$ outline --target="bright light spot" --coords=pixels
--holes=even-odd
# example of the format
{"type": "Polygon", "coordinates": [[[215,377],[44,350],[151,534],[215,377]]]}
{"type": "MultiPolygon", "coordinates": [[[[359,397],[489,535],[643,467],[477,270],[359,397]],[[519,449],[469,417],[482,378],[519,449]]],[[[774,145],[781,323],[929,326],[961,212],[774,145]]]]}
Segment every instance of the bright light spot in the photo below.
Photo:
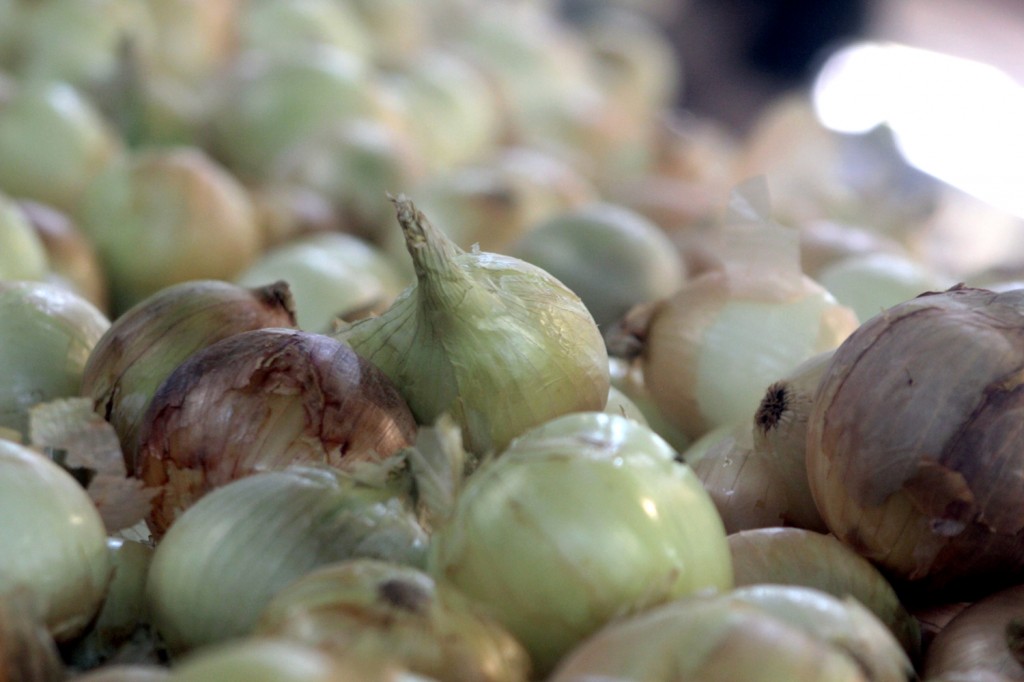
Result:
{"type": "Polygon", "coordinates": [[[659,515],[656,503],[649,498],[643,498],[641,501],[641,505],[647,515],[651,518],[655,520],[659,518],[659,515]]]}
{"type": "Polygon", "coordinates": [[[898,148],[909,164],[994,206],[1024,218],[1024,89],[1012,77],[992,65],[898,44],[866,43],[840,50],[827,61],[813,87],[813,102],[820,120],[827,128],[846,133],[861,133],[885,122],[891,128],[898,148]]]}

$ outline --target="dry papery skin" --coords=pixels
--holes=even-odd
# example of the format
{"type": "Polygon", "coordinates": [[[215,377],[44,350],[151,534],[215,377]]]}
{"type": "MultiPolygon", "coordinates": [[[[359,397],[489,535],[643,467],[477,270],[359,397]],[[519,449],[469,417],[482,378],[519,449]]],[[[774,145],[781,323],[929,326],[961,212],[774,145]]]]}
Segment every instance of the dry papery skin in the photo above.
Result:
{"type": "Polygon", "coordinates": [[[1024,290],[1002,294],[959,286],[942,293],[928,293],[892,308],[865,323],[837,350],[819,388],[808,424],[807,470],[815,500],[831,532],[882,567],[906,593],[929,601],[959,598],[1017,582],[1024,568],[1024,349],[1024,290]]]}
{"type": "Polygon", "coordinates": [[[161,487],[149,521],[155,535],[165,530],[180,512],[212,488],[257,471],[276,469],[299,463],[324,463],[347,470],[358,463],[386,458],[413,443],[417,427],[408,407],[389,378],[347,346],[327,336],[286,329],[262,329],[235,335],[195,353],[169,376],[154,397],[142,426],[137,473],[148,485],[161,487]]]}

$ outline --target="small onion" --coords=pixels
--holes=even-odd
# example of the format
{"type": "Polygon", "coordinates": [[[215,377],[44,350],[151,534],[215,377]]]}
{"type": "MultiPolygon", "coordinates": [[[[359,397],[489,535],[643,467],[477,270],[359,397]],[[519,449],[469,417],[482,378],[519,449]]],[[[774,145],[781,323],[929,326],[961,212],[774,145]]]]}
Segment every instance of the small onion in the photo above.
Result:
{"type": "Polygon", "coordinates": [[[450,586],[436,584],[429,575],[412,566],[364,558],[338,562],[313,571],[278,592],[264,610],[253,634],[290,639],[314,646],[342,659],[394,660],[407,669],[444,682],[525,682],[529,677],[529,659],[524,649],[506,630],[450,586]]]}
{"type": "Polygon", "coordinates": [[[369,662],[340,660],[308,646],[285,640],[261,637],[253,637],[238,641],[212,646],[192,653],[173,666],[167,682],[209,682],[214,679],[220,682],[433,682],[428,678],[410,673],[388,660],[369,662]]]}
{"type": "Polygon", "coordinates": [[[508,253],[547,270],[579,295],[601,329],[609,328],[621,319],[632,306],[670,296],[682,286],[686,273],[683,260],[666,234],[659,228],[638,214],[620,205],[603,202],[596,202],[558,213],[534,226],[508,249],[508,253]]]}
{"type": "Polygon", "coordinates": [[[951,283],[923,263],[908,256],[888,253],[873,253],[846,257],[819,270],[817,281],[834,295],[838,301],[854,310],[860,320],[867,320],[885,309],[926,292],[947,288],[951,283]]]}
{"type": "Polygon", "coordinates": [[[109,277],[114,314],[118,315],[144,298],[167,286],[194,279],[231,279],[254,260],[260,246],[260,236],[251,203],[245,190],[237,180],[203,151],[195,146],[141,150],[108,169],[89,187],[81,212],[81,227],[94,242],[109,277]]]}
{"type": "Polygon", "coordinates": [[[447,411],[462,428],[466,449],[474,453],[499,452],[515,437],[530,428],[555,417],[575,411],[603,409],[610,385],[608,355],[596,324],[579,297],[546,271],[513,257],[476,250],[466,253],[423,216],[407,198],[393,200],[418,279],[386,311],[339,330],[335,336],[382,369],[400,390],[420,424],[432,424],[447,411]]]}
{"type": "Polygon", "coordinates": [[[123,153],[121,142],[93,105],[81,93],[65,83],[43,82],[27,82],[8,87],[0,81],[0,157],[5,160],[0,166],[0,189],[19,199],[33,199],[74,214],[87,188],[94,178],[123,153]]]}
{"type": "Polygon", "coordinates": [[[449,521],[434,531],[429,558],[429,570],[441,582],[448,582],[482,605],[526,646],[538,674],[546,674],[569,649],[610,620],[696,591],[731,588],[731,572],[722,519],[688,467],[675,461],[675,451],[650,430],[625,417],[596,413],[577,413],[555,419],[521,436],[497,458],[482,465],[468,478],[449,521]]]}
{"type": "Polygon", "coordinates": [[[99,610],[111,576],[111,558],[106,546],[107,536],[103,522],[92,501],[75,479],[66,471],[40,453],[8,440],[0,439],[0,547],[4,548],[3,560],[0,564],[0,595],[23,589],[27,592],[30,602],[56,640],[65,641],[82,633],[99,610]]]}
{"type": "Polygon", "coordinates": [[[833,536],[798,528],[763,528],[737,532],[728,536],[736,587],[763,584],[781,584],[800,585],[824,591],[840,598],[852,597],[871,610],[892,632],[912,660],[917,660],[921,650],[920,628],[904,606],[893,587],[877,568],[833,536]]]}
{"type": "Polygon", "coordinates": [[[363,463],[388,459],[413,442],[417,428],[409,408],[387,376],[347,346],[328,336],[281,328],[266,328],[235,334],[198,350],[169,374],[154,394],[140,429],[136,472],[149,486],[159,488],[148,523],[155,534],[163,533],[179,514],[212,488],[258,471],[284,468],[294,463],[322,463],[349,470],[363,463]]]}
{"type": "Polygon", "coordinates": [[[236,58],[222,76],[218,87],[218,95],[210,111],[210,147],[224,164],[246,181],[261,179],[285,151],[327,126],[350,118],[380,115],[382,107],[378,90],[374,87],[364,60],[339,48],[320,45],[290,51],[286,54],[246,53],[236,58]]]}
{"type": "Polygon", "coordinates": [[[94,409],[112,424],[118,434],[128,473],[134,473],[138,444],[138,433],[148,406],[160,385],[172,371],[195,351],[234,334],[264,327],[287,327],[295,325],[295,315],[288,287],[282,281],[271,285],[249,288],[215,280],[193,280],[166,287],[147,297],[116,318],[92,350],[83,371],[81,393],[91,398],[94,409]]]}
{"type": "Polygon", "coordinates": [[[754,223],[721,233],[724,239],[741,252],[733,256],[726,251],[721,269],[710,270],[686,281],[676,293],[660,300],[635,306],[608,338],[612,355],[640,358],[645,383],[658,407],[693,439],[716,426],[751,420],[767,386],[813,355],[837,347],[857,326],[856,316],[819,285],[798,271],[795,231],[763,223],[754,223]]]}
{"type": "Polygon", "coordinates": [[[957,613],[932,641],[925,658],[923,670],[926,678],[977,671],[984,671],[1002,675],[1011,680],[1024,680],[1024,586],[1018,585],[993,592],[957,613]]]}
{"type": "Polygon", "coordinates": [[[801,627],[781,619],[756,605],[727,595],[700,595],[679,599],[612,622],[568,653],[550,678],[550,682],[588,682],[630,680],[691,680],[761,682],[870,682],[867,672],[846,653],[801,627]]]}
{"type": "Polygon", "coordinates": [[[48,205],[29,200],[20,200],[18,205],[39,237],[46,253],[49,266],[48,280],[63,284],[88,300],[104,313],[108,312],[109,306],[107,278],[94,245],[70,215],[48,205]]]}
{"type": "Polygon", "coordinates": [[[34,405],[59,398],[79,395],[85,367],[93,349],[110,325],[108,318],[83,297],[55,284],[40,282],[0,281],[0,364],[4,369],[0,390],[0,425],[28,436],[28,411],[34,405]]]}
{"type": "Polygon", "coordinates": [[[1001,293],[958,286],[944,292],[926,294],[893,307],[862,324],[835,352],[816,394],[807,429],[807,466],[812,495],[830,531],[880,567],[904,589],[932,601],[965,598],[1017,581],[1024,566],[1021,478],[1013,474],[1023,466],[1018,410],[1024,395],[1020,380],[1024,359],[1020,330],[1024,324],[1024,290],[1001,293]]]}
{"type": "Polygon", "coordinates": [[[661,413],[651,398],[643,383],[642,370],[639,365],[619,358],[609,357],[611,387],[617,389],[637,407],[643,415],[646,424],[680,453],[686,451],[692,443],[686,435],[661,413]]]}
{"type": "Polygon", "coordinates": [[[261,282],[286,280],[295,304],[296,319],[300,328],[312,332],[326,333],[335,330],[339,319],[355,319],[386,310],[407,285],[388,256],[374,245],[353,235],[333,232],[294,239],[266,252],[235,280],[243,285],[254,286],[261,282]]]}
{"type": "Polygon", "coordinates": [[[147,603],[152,623],[173,653],[248,634],[271,598],[284,587],[322,565],[354,557],[367,557],[421,565],[428,540],[405,496],[388,488],[360,482],[352,476],[328,467],[294,467],[287,470],[258,473],[215,489],[184,512],[157,545],[146,586],[147,603]]]}
{"type": "Polygon", "coordinates": [[[0,192],[0,280],[32,280],[39,281],[45,279],[50,266],[46,249],[40,235],[33,230],[33,226],[24,211],[20,209],[19,205],[0,192]]]}

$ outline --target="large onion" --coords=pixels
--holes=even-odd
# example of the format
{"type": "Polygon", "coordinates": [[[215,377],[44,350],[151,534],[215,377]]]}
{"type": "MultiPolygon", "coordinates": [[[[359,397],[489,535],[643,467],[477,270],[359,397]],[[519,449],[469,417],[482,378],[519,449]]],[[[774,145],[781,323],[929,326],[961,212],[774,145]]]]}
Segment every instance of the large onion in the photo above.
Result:
{"type": "Polygon", "coordinates": [[[675,451],[649,429],[625,417],[596,413],[577,413],[555,419],[518,438],[511,447],[469,477],[448,523],[434,531],[429,562],[431,573],[478,600],[528,648],[538,673],[545,674],[574,645],[615,617],[702,590],[728,590],[732,580],[725,534],[719,515],[690,468],[675,461],[675,451]]]}
{"type": "Polygon", "coordinates": [[[807,467],[813,497],[830,531],[884,570],[905,587],[934,602],[940,592],[974,594],[1020,580],[1024,562],[1024,453],[1019,415],[1024,403],[1024,290],[999,294],[985,290],[956,287],[945,292],[926,294],[891,308],[866,322],[837,349],[818,389],[808,422],[807,467]]]}
{"type": "Polygon", "coordinates": [[[140,431],[136,470],[149,486],[160,487],[149,522],[155,533],[163,532],[179,514],[209,490],[245,475],[263,470],[282,469],[294,463],[323,463],[350,470],[362,462],[384,460],[412,443],[417,429],[411,411],[389,378],[347,346],[331,337],[282,328],[267,328],[238,333],[197,351],[170,373],[153,396],[140,431]]]}

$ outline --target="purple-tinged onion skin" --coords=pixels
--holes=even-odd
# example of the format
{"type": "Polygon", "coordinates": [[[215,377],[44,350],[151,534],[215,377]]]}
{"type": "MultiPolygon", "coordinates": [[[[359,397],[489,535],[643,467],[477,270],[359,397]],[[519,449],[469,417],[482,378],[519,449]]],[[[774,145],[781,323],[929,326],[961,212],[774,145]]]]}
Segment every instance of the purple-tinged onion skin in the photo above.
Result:
{"type": "Polygon", "coordinates": [[[976,597],[979,593],[1022,581],[1024,565],[1024,291],[1000,293],[958,286],[944,292],[928,293],[892,307],[862,324],[836,351],[818,389],[808,422],[807,467],[813,497],[830,531],[886,572],[903,593],[932,601],[976,597]]]}
{"type": "Polygon", "coordinates": [[[328,336],[281,328],[267,328],[236,334],[196,352],[171,373],[155,394],[142,424],[136,472],[149,486],[161,487],[148,522],[158,536],[178,514],[210,489],[257,471],[281,469],[293,464],[323,463],[346,470],[360,462],[383,460],[413,443],[417,428],[411,412],[392,382],[383,373],[344,344],[328,336]]]}

